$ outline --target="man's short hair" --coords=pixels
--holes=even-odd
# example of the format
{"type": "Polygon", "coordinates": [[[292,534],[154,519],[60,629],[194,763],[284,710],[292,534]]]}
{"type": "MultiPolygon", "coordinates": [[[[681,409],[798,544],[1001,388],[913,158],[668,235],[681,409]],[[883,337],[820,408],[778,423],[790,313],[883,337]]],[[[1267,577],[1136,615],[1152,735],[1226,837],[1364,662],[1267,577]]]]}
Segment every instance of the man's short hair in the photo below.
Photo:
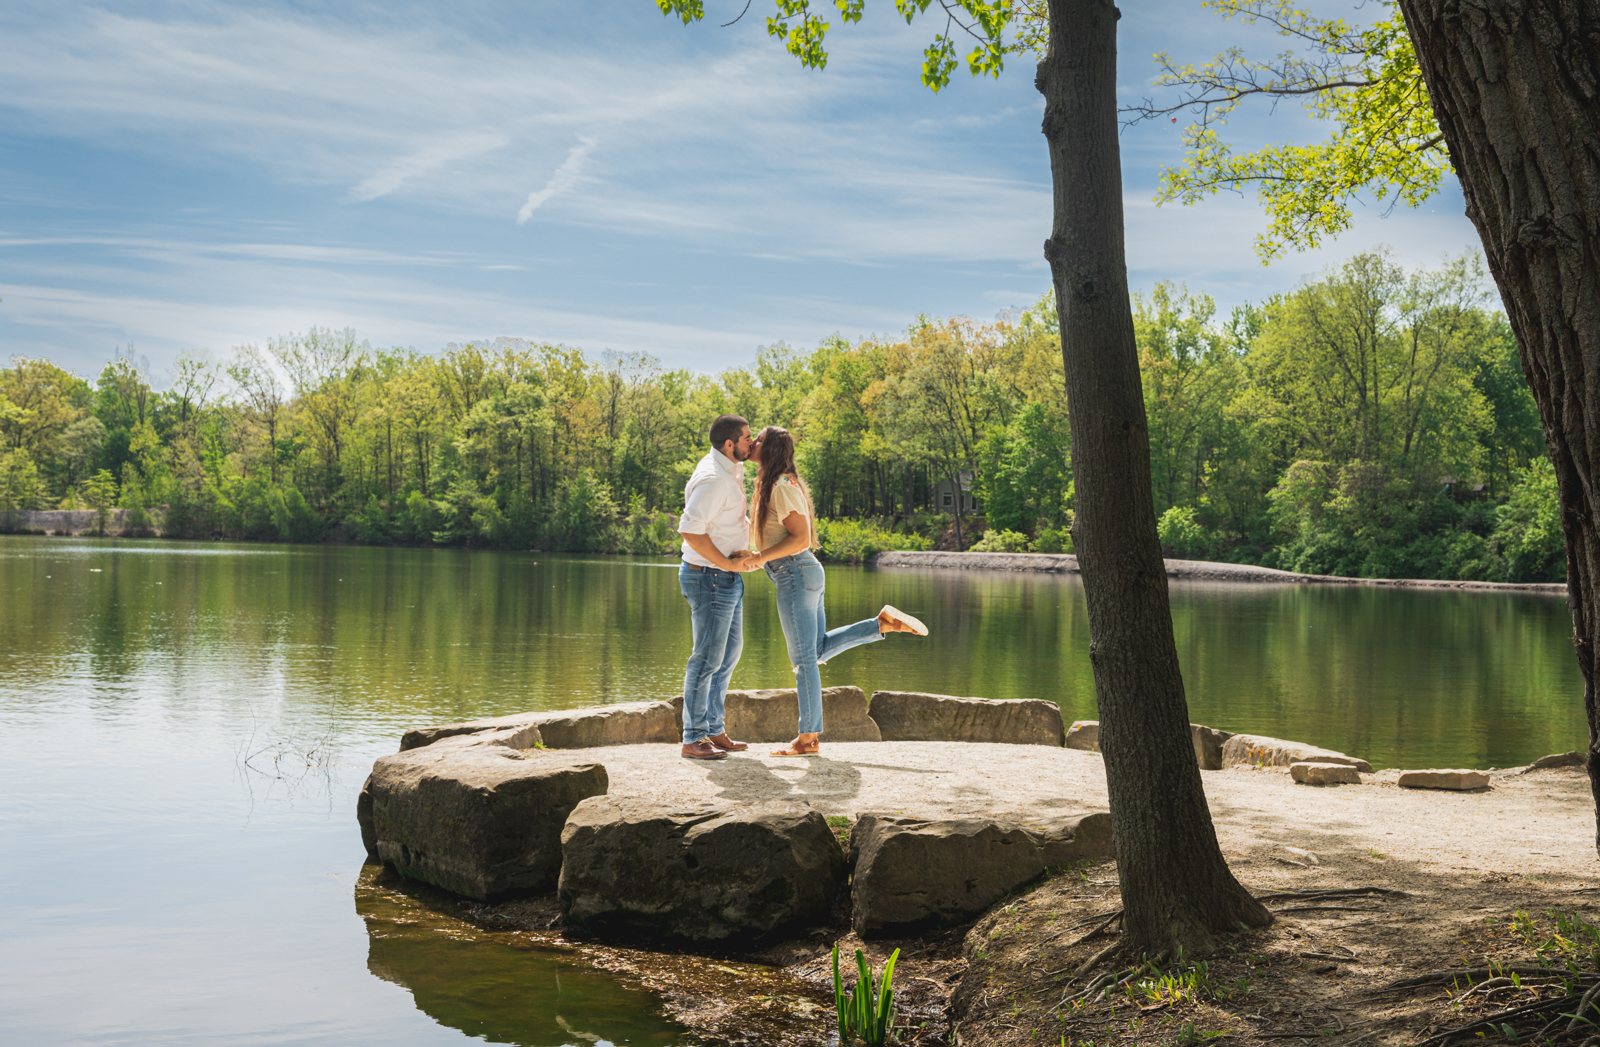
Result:
{"type": "Polygon", "coordinates": [[[710,444],[713,448],[720,449],[726,441],[732,440],[737,443],[749,423],[744,417],[730,414],[725,414],[718,417],[712,424],[709,431],[710,444]]]}

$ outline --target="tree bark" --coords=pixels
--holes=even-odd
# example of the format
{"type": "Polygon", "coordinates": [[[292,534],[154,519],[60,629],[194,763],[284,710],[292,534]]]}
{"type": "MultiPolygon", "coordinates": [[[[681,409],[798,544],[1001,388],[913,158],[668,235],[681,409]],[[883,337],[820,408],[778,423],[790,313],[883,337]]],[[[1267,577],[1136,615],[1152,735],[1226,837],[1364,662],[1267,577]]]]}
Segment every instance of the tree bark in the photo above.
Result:
{"type": "Polygon", "coordinates": [[[1596,848],[1600,851],[1600,728],[1595,689],[1595,623],[1600,620],[1600,301],[1600,6],[1595,0],[1399,0],[1449,153],[1519,345],[1523,369],[1537,403],[1558,481],[1567,554],[1569,605],[1590,733],[1588,769],[1597,808],[1596,848]]]}
{"type": "Polygon", "coordinates": [[[1054,226],[1044,251],[1053,275],[1064,357],[1076,494],[1073,535],[1085,588],[1104,757],[1123,904],[1126,952],[1153,955],[1181,947],[1190,954],[1211,951],[1214,933],[1270,924],[1272,917],[1234,878],[1220,852],[1191,740],[1184,689],[1172,629],[1167,580],[1154,518],[1149,441],[1126,276],[1115,76],[1117,9],[1107,0],[1050,0],[1051,48],[1035,80],[1046,101],[1043,129],[1049,144],[1054,186],[1054,226]]]}

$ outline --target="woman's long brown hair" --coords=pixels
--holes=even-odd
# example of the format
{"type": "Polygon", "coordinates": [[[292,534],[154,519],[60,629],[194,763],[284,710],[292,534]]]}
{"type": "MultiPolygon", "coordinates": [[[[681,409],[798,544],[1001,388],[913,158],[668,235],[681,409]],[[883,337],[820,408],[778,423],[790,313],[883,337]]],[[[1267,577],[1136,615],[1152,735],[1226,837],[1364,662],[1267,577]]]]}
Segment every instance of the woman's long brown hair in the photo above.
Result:
{"type": "Polygon", "coordinates": [[[760,431],[756,438],[761,447],[756,485],[757,509],[757,536],[764,535],[768,516],[771,490],[781,476],[792,475],[798,480],[794,457],[795,450],[793,439],[787,430],[780,426],[769,425],[760,431]]]}

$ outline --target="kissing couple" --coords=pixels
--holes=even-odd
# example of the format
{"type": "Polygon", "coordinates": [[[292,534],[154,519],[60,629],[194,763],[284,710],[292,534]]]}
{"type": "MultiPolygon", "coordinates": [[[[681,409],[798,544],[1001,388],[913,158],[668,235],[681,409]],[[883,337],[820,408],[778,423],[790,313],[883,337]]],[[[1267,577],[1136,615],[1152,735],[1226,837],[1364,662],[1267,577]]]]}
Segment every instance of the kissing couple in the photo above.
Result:
{"type": "Polygon", "coordinates": [[[876,617],[828,631],[824,611],[825,573],[816,556],[815,515],[808,489],[795,470],[795,443],[786,429],[769,425],[752,438],[746,418],[722,414],[709,427],[710,450],[698,464],[685,487],[685,506],[678,529],[683,538],[679,582],[691,612],[693,643],[683,688],[682,756],[712,761],[749,747],[727,736],[724,721],[725,694],[742,651],[744,573],[763,568],[774,584],[779,616],[796,678],[798,718],[796,738],[772,756],[819,756],[823,717],[819,665],[846,650],[899,631],[926,637],[928,628],[916,618],[886,604],[876,617]],[[744,485],[744,462],[752,458],[759,465],[754,495],[747,506],[744,485]]]}

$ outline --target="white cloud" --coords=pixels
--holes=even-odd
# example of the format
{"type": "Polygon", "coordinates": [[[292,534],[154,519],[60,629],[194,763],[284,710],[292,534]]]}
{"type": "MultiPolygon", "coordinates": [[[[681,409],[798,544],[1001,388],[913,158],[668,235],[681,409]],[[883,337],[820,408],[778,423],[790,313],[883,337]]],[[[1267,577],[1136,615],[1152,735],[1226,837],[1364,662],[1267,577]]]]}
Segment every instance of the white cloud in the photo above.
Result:
{"type": "Polygon", "coordinates": [[[484,154],[505,146],[509,140],[503,132],[488,131],[468,135],[432,144],[403,158],[377,174],[363,181],[350,191],[349,198],[355,202],[367,202],[389,194],[406,182],[444,167],[454,162],[484,154]]]}
{"type": "Polygon", "coordinates": [[[589,155],[598,143],[598,139],[587,136],[579,136],[579,143],[571,148],[565,160],[558,166],[553,175],[542,189],[530,193],[516,215],[516,224],[521,225],[527,222],[536,210],[553,197],[571,191],[580,183],[583,167],[589,155]]]}

